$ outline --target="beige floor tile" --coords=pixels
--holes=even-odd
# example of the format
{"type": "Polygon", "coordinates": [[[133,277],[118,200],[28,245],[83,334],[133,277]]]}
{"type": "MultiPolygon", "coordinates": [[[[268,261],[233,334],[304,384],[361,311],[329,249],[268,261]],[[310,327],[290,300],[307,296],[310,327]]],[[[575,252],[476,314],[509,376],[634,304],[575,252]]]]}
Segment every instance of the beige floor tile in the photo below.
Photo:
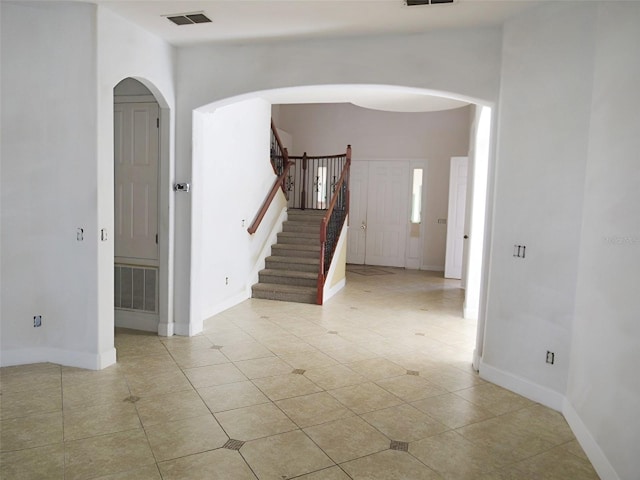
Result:
{"type": "Polygon", "coordinates": [[[273,401],[315,393],[323,390],[301,374],[287,373],[289,374],[270,377],[266,377],[253,380],[253,383],[273,401]]]}
{"type": "Polygon", "coordinates": [[[293,369],[302,369],[306,370],[314,368],[319,368],[337,364],[337,361],[329,356],[319,351],[304,351],[306,352],[301,352],[281,355],[280,358],[289,364],[293,369]]]}
{"type": "Polygon", "coordinates": [[[442,478],[439,475],[406,452],[391,450],[387,450],[341,464],[341,466],[350,476],[353,480],[372,480],[403,479],[438,480],[442,478]]]}
{"type": "Polygon", "coordinates": [[[155,461],[143,430],[137,429],[128,431],[69,442],[65,443],[65,480],[76,480],[97,477],[122,472],[126,472],[147,465],[153,465],[155,461]]]}
{"type": "Polygon", "coordinates": [[[410,402],[447,393],[446,391],[439,387],[432,384],[420,376],[404,374],[400,376],[383,379],[374,383],[407,402],[410,402]]]}
{"type": "Polygon", "coordinates": [[[5,452],[0,454],[0,478],[8,480],[31,480],[35,479],[64,480],[64,447],[62,443],[35,448],[10,452],[5,452]]]}
{"type": "Polygon", "coordinates": [[[209,415],[194,417],[150,426],[145,429],[151,448],[157,461],[163,461],[203,452],[221,447],[227,442],[228,438],[213,416],[209,415]]]}
{"type": "Polygon", "coordinates": [[[334,465],[330,458],[319,448],[301,431],[295,431],[256,440],[247,443],[241,448],[241,452],[246,461],[261,480],[279,480],[298,476],[334,465]]]}
{"type": "Polygon", "coordinates": [[[16,392],[30,390],[36,390],[58,388],[61,386],[61,366],[47,363],[41,364],[33,364],[29,366],[3,367],[0,371],[0,387],[3,392],[16,392]]]}
{"type": "Polygon", "coordinates": [[[0,451],[11,451],[53,444],[62,442],[63,429],[62,418],[62,412],[55,412],[9,419],[0,421],[0,451]]]}
{"type": "Polygon", "coordinates": [[[215,450],[163,462],[159,464],[163,480],[192,480],[196,479],[219,480],[256,480],[256,476],[252,472],[238,452],[226,449],[215,450]]]}
{"type": "Polygon", "coordinates": [[[143,398],[136,402],[136,406],[140,420],[145,427],[153,425],[182,419],[192,417],[202,416],[210,413],[207,407],[195,391],[182,391],[169,394],[143,398]]]}
{"type": "Polygon", "coordinates": [[[125,375],[129,375],[134,374],[152,376],[169,372],[172,369],[177,371],[178,368],[173,358],[166,349],[163,353],[151,356],[133,357],[127,357],[123,359],[118,359],[118,363],[125,375]]]}
{"type": "Polygon", "coordinates": [[[476,374],[463,371],[449,367],[443,368],[441,364],[436,364],[436,366],[425,370],[424,377],[433,384],[441,387],[450,392],[454,392],[486,383],[476,374]]]}
{"type": "Polygon", "coordinates": [[[341,363],[349,363],[375,358],[378,355],[364,348],[353,344],[340,347],[333,347],[321,348],[322,352],[341,363]]]}
{"type": "Polygon", "coordinates": [[[253,379],[272,376],[287,374],[293,370],[290,365],[279,358],[275,357],[241,361],[235,363],[238,369],[244,373],[249,379],[253,379]]]}
{"type": "Polygon", "coordinates": [[[140,468],[135,468],[135,469],[110,475],[103,476],[95,478],[94,480],[163,480],[158,469],[158,465],[154,465],[150,465],[140,468]]]}
{"type": "Polygon", "coordinates": [[[223,346],[228,346],[241,343],[248,343],[256,341],[253,337],[238,327],[234,327],[234,329],[225,331],[206,331],[205,335],[214,345],[223,346]]]}
{"type": "Polygon", "coordinates": [[[281,410],[271,403],[267,403],[218,413],[214,414],[229,437],[236,440],[246,441],[290,431],[297,429],[297,427],[281,410]]]}
{"type": "Polygon", "coordinates": [[[3,391],[0,404],[0,419],[6,419],[37,414],[54,412],[62,410],[62,389],[59,385],[55,387],[33,390],[3,391]]]}
{"type": "Polygon", "coordinates": [[[174,335],[174,336],[163,338],[160,341],[172,355],[177,354],[183,354],[192,351],[210,349],[213,344],[209,338],[203,334],[199,335],[188,337],[174,335]]]}
{"type": "Polygon", "coordinates": [[[350,480],[351,478],[338,466],[334,466],[301,476],[296,478],[296,480],[350,480]]]}
{"type": "Polygon", "coordinates": [[[590,463],[562,449],[557,448],[529,458],[510,467],[509,470],[519,474],[521,478],[543,478],[546,480],[564,480],[569,479],[592,480],[598,480],[599,477],[590,463]],[[543,475],[539,472],[544,472],[543,475]]]}
{"type": "Polygon", "coordinates": [[[231,363],[215,365],[187,369],[184,371],[189,380],[195,388],[227,384],[242,381],[246,381],[247,377],[231,363]]]}
{"type": "Polygon", "coordinates": [[[326,392],[320,392],[279,401],[275,403],[301,428],[302,428],[329,422],[354,415],[351,411],[326,392]]]}
{"type": "Polygon", "coordinates": [[[456,432],[449,431],[441,434],[410,443],[409,452],[444,478],[454,480],[474,480],[482,474],[493,471],[505,464],[492,456],[488,450],[467,440],[456,432]]]}
{"type": "Polygon", "coordinates": [[[449,429],[445,425],[431,418],[417,409],[409,405],[404,404],[398,406],[363,414],[362,418],[391,439],[398,441],[409,442],[414,441],[444,432],[449,429]]]}
{"type": "Polygon", "coordinates": [[[229,362],[229,359],[219,350],[208,348],[204,349],[181,349],[172,351],[171,354],[179,367],[184,369],[211,365],[215,365],[229,362]]]}
{"type": "Polygon", "coordinates": [[[65,441],[73,440],[111,433],[139,428],[141,426],[136,409],[133,403],[129,402],[121,402],[87,407],[68,410],[64,414],[64,437],[65,441]]]}
{"type": "Polygon", "coordinates": [[[573,440],[568,442],[560,447],[571,453],[586,461],[589,461],[586,454],[577,440],[573,440]]]}
{"type": "Polygon", "coordinates": [[[453,394],[446,394],[413,402],[412,405],[436,420],[451,428],[457,428],[491,418],[496,415],[453,394]]]}
{"type": "Polygon", "coordinates": [[[366,422],[358,417],[348,417],[313,427],[305,428],[304,432],[335,462],[340,463],[390,448],[390,440],[366,422]]]}
{"type": "Polygon", "coordinates": [[[215,413],[259,404],[269,402],[269,399],[250,381],[239,382],[223,385],[208,387],[204,387],[197,390],[199,394],[211,411],[215,413]]]}
{"type": "Polygon", "coordinates": [[[250,360],[268,357],[272,357],[275,355],[271,351],[257,341],[252,340],[248,342],[237,343],[226,345],[220,350],[226,357],[235,362],[245,360],[250,360]]]}
{"type": "Polygon", "coordinates": [[[319,386],[326,390],[330,390],[362,383],[367,383],[370,381],[365,377],[357,373],[343,365],[334,365],[316,369],[310,369],[305,372],[304,375],[319,386]]]}
{"type": "Polygon", "coordinates": [[[156,338],[153,342],[133,343],[127,343],[116,345],[117,358],[119,360],[127,358],[130,359],[145,356],[160,355],[164,354],[168,351],[163,344],[156,338]]]}
{"type": "Polygon", "coordinates": [[[63,408],[66,409],[85,407],[110,403],[119,403],[131,395],[125,378],[119,376],[115,376],[101,381],[75,385],[63,388],[63,408]]]}
{"type": "Polygon", "coordinates": [[[350,478],[339,466],[335,466],[297,477],[296,480],[350,480],[350,478]]]}
{"type": "Polygon", "coordinates": [[[466,389],[457,391],[455,394],[471,402],[484,408],[497,415],[521,409],[522,408],[534,405],[534,402],[507,390],[492,384],[487,383],[466,389]]]}
{"type": "Polygon", "coordinates": [[[64,388],[68,387],[96,383],[118,377],[124,377],[124,371],[119,363],[101,370],[90,370],[72,367],[62,367],[62,384],[64,388]]]}
{"type": "Polygon", "coordinates": [[[361,414],[401,404],[403,401],[372,382],[351,386],[328,391],[328,393],[357,414],[361,414]]]}
{"type": "Polygon", "coordinates": [[[183,372],[179,370],[175,370],[171,369],[170,371],[151,375],[127,375],[127,380],[131,394],[140,397],[149,397],[169,393],[193,389],[191,384],[183,372]]]}
{"type": "Polygon", "coordinates": [[[347,366],[356,372],[361,374],[372,380],[380,380],[384,378],[393,377],[406,374],[406,369],[384,358],[374,358],[346,364],[347,366]]]}

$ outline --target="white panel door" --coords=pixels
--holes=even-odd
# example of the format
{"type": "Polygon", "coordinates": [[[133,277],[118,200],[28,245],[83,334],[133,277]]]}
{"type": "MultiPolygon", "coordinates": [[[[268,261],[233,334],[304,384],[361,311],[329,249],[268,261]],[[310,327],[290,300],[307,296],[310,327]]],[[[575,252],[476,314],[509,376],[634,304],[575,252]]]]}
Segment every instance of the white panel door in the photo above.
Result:
{"type": "Polygon", "coordinates": [[[158,162],[159,152],[158,105],[153,103],[123,103],[114,105],[115,215],[115,256],[120,258],[154,260],[158,259],[157,233],[158,215],[158,162]]]}
{"type": "Polygon", "coordinates": [[[368,164],[365,162],[352,162],[350,173],[350,182],[349,186],[350,192],[349,221],[349,225],[347,241],[347,262],[353,264],[357,264],[361,265],[365,263],[365,250],[367,211],[368,185],[368,164]]]}
{"type": "Polygon", "coordinates": [[[403,161],[377,161],[369,163],[366,238],[366,264],[372,265],[405,267],[405,256],[406,238],[409,220],[409,201],[410,197],[409,162],[403,161]]]}
{"type": "Polygon", "coordinates": [[[449,204],[448,209],[447,232],[445,267],[445,278],[461,279],[462,274],[465,228],[465,216],[467,183],[468,161],[468,157],[452,157],[450,167],[449,204]]]}

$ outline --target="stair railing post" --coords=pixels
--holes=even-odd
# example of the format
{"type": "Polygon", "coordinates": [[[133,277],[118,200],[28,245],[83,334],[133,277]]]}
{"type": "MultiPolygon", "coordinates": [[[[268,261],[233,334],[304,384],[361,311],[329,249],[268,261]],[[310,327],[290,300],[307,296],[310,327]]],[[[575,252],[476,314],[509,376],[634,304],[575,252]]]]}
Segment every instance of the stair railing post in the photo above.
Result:
{"type": "Polygon", "coordinates": [[[301,209],[305,211],[306,205],[306,194],[307,172],[307,153],[304,151],[302,161],[302,180],[301,203],[301,209]]]}

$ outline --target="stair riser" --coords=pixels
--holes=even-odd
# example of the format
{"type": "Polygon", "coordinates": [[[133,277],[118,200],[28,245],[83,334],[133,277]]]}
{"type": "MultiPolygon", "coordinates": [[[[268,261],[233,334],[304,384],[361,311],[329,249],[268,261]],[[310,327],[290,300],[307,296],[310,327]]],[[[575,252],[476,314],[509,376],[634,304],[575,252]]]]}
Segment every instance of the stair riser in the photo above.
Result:
{"type": "Polygon", "coordinates": [[[317,272],[319,268],[317,265],[309,264],[299,264],[286,262],[282,262],[270,260],[267,259],[265,262],[265,266],[267,269],[284,270],[289,270],[305,272],[317,272]]]}
{"type": "Polygon", "coordinates": [[[283,285],[292,285],[297,286],[312,287],[312,288],[317,286],[317,279],[307,279],[292,277],[283,277],[283,276],[259,274],[259,282],[262,283],[278,284],[283,285]]]}
{"type": "Polygon", "coordinates": [[[289,249],[282,245],[274,245],[272,248],[272,255],[279,256],[295,257],[310,258],[319,258],[319,249],[317,252],[311,251],[293,249],[289,249]]]}
{"type": "Polygon", "coordinates": [[[292,232],[307,233],[312,234],[319,235],[320,225],[307,225],[303,224],[289,225],[285,223],[283,226],[283,232],[292,232]]]}
{"type": "Polygon", "coordinates": [[[300,236],[283,236],[279,234],[277,237],[278,244],[287,244],[310,245],[319,245],[319,236],[316,238],[307,238],[300,236]]]}
{"type": "Polygon", "coordinates": [[[280,292],[253,291],[252,297],[255,298],[284,301],[290,302],[312,304],[316,304],[316,300],[315,295],[294,293],[280,292]]]}

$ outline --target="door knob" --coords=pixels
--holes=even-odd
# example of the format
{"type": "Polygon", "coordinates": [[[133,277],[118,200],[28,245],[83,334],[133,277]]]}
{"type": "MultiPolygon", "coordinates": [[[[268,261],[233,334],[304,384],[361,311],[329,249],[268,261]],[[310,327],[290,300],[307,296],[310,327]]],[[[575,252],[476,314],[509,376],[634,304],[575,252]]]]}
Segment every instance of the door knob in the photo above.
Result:
{"type": "Polygon", "coordinates": [[[366,225],[364,222],[362,223],[360,228],[363,230],[366,230],[366,225]]]}
{"type": "Polygon", "coordinates": [[[468,235],[464,235],[463,237],[464,239],[468,239],[470,237],[468,235]]]}

